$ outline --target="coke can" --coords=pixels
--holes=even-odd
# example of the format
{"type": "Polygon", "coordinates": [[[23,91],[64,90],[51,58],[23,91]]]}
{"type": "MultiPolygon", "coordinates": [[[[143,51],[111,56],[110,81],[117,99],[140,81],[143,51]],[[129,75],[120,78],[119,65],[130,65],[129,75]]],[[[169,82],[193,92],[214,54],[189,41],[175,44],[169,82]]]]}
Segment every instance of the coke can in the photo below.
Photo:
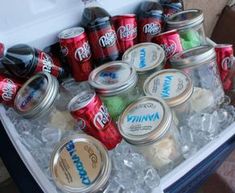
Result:
{"type": "Polygon", "coordinates": [[[62,53],[66,58],[70,66],[72,73],[71,71],[73,78],[77,81],[84,81],[88,80],[89,75],[93,68],[91,57],[91,51],[87,36],[83,27],[75,27],[73,28],[67,29],[61,32],[58,37],[59,37],[61,48],[62,53]]]}
{"type": "Polygon", "coordinates": [[[9,77],[6,76],[2,74],[0,76],[0,96],[1,94],[0,100],[1,100],[0,102],[7,105],[8,106],[14,106],[14,100],[17,93],[22,86],[22,84],[18,81],[9,77]]]}
{"type": "Polygon", "coordinates": [[[233,79],[232,81],[233,75],[233,57],[234,53],[233,49],[233,45],[229,44],[220,44],[215,47],[218,67],[219,69],[220,75],[223,85],[225,91],[229,91],[232,89],[233,85],[233,79]]]}
{"type": "Polygon", "coordinates": [[[112,20],[116,31],[117,37],[119,44],[120,48],[120,52],[123,54],[127,49],[131,47],[137,43],[137,26],[136,15],[134,14],[126,14],[122,15],[118,15],[113,17],[112,20]]]}
{"type": "MultiPolygon", "coordinates": [[[[153,42],[158,44],[163,48],[165,52],[166,58],[168,60],[177,53],[178,53],[184,50],[183,49],[180,38],[179,33],[178,34],[177,30],[172,30],[164,33],[162,33],[154,38],[153,41],[153,42]]],[[[169,66],[169,64],[167,64],[167,69],[169,66]]]]}
{"type": "Polygon", "coordinates": [[[71,114],[77,121],[78,123],[78,128],[82,130],[86,133],[94,137],[102,142],[109,150],[115,148],[118,143],[120,143],[122,138],[115,124],[111,119],[107,109],[104,105],[101,100],[96,94],[94,91],[85,91],[80,94],[74,97],[70,102],[68,106],[71,114]]]}

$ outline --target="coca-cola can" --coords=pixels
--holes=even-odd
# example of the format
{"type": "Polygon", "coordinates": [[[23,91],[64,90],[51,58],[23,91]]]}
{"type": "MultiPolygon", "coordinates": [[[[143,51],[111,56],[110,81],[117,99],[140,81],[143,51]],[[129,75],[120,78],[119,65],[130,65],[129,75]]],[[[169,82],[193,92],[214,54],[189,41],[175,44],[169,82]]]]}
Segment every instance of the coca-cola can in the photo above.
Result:
{"type": "Polygon", "coordinates": [[[67,29],[61,32],[58,37],[59,37],[62,54],[65,56],[70,66],[72,73],[71,71],[73,78],[77,81],[84,81],[88,80],[89,75],[93,68],[93,66],[91,58],[91,51],[87,36],[83,27],[75,27],[73,28],[67,29]]]}
{"type": "Polygon", "coordinates": [[[118,143],[120,143],[122,138],[115,124],[111,119],[107,109],[104,105],[101,100],[96,94],[94,91],[84,91],[78,95],[73,98],[70,102],[68,106],[71,114],[77,121],[77,125],[78,129],[82,130],[86,133],[94,137],[102,142],[109,150],[115,148],[118,143]]]}
{"type": "Polygon", "coordinates": [[[137,43],[137,24],[136,15],[134,14],[126,14],[122,15],[118,15],[113,17],[112,19],[116,32],[120,48],[120,52],[123,54],[127,49],[131,47],[137,43]]]}
{"type": "MultiPolygon", "coordinates": [[[[153,41],[154,43],[158,44],[163,48],[165,52],[166,58],[168,60],[177,53],[183,51],[183,48],[181,43],[180,36],[177,30],[172,30],[164,33],[162,33],[154,38],[153,41]]],[[[167,63],[167,69],[169,66],[168,61],[167,63]]]]}
{"type": "Polygon", "coordinates": [[[21,82],[20,82],[16,80],[6,76],[2,74],[0,76],[0,96],[1,94],[0,100],[1,100],[0,102],[7,105],[8,106],[14,106],[14,100],[17,93],[22,86],[21,82]]]}
{"type": "Polygon", "coordinates": [[[225,91],[230,91],[233,87],[233,79],[232,81],[233,75],[233,55],[234,57],[233,45],[229,44],[218,44],[215,48],[217,60],[218,67],[223,85],[225,91]]]}

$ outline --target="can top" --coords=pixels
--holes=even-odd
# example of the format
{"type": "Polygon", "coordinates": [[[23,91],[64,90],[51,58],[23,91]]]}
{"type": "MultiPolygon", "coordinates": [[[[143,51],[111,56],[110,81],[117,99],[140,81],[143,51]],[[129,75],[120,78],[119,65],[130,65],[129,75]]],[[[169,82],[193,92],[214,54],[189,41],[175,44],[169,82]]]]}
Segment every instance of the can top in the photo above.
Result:
{"type": "Polygon", "coordinates": [[[25,118],[36,118],[41,116],[42,115],[47,113],[54,102],[58,93],[59,89],[59,84],[56,78],[45,72],[42,72],[35,75],[28,80],[17,93],[14,103],[15,109],[17,112],[25,118]]]}
{"type": "Polygon", "coordinates": [[[157,97],[164,99],[166,102],[170,107],[174,107],[183,103],[188,100],[191,96],[193,92],[193,86],[191,78],[185,73],[181,71],[173,69],[166,69],[168,70],[163,70],[155,73],[152,75],[145,81],[144,86],[144,90],[145,94],[150,96],[157,97]]]}
{"type": "Polygon", "coordinates": [[[182,11],[174,14],[172,15],[166,20],[168,28],[171,29],[179,29],[190,28],[196,26],[200,24],[204,21],[204,16],[202,11],[197,9],[190,9],[188,10],[182,11]]]}
{"type": "Polygon", "coordinates": [[[195,48],[185,51],[175,54],[170,60],[170,62],[173,68],[179,69],[183,69],[189,67],[191,67],[204,64],[207,62],[208,62],[216,57],[216,54],[214,48],[211,46],[202,46],[195,48]]]}
{"type": "Polygon", "coordinates": [[[73,136],[63,140],[55,149],[52,155],[50,164],[50,168],[52,176],[57,186],[63,191],[71,193],[86,193],[95,192],[99,190],[105,186],[110,176],[111,170],[111,161],[109,157],[108,153],[105,147],[99,141],[92,137],[84,134],[73,136]]]}
{"type": "Polygon", "coordinates": [[[79,36],[85,32],[84,28],[80,27],[72,27],[74,28],[70,28],[66,29],[59,33],[58,38],[61,39],[69,39],[74,38],[78,36],[79,36]]]}
{"type": "Polygon", "coordinates": [[[94,91],[90,90],[88,91],[84,91],[75,96],[69,103],[68,106],[69,111],[71,112],[76,111],[83,108],[89,104],[93,99],[96,95],[94,91]]]}
{"type": "Polygon", "coordinates": [[[89,80],[90,85],[94,87],[97,93],[98,93],[104,96],[111,96],[119,94],[136,85],[137,81],[137,75],[135,69],[127,64],[126,62],[120,61],[113,61],[115,62],[110,62],[103,65],[95,69],[90,73],[89,80]]]}
{"type": "Polygon", "coordinates": [[[233,45],[231,44],[218,44],[214,47],[217,48],[233,48],[233,45]]]}
{"type": "Polygon", "coordinates": [[[136,145],[142,145],[146,144],[153,143],[163,136],[167,132],[170,127],[172,120],[172,114],[169,108],[163,100],[156,97],[145,96],[136,100],[136,101],[129,105],[119,118],[118,123],[118,127],[121,134],[127,142],[136,145]]]}
{"type": "Polygon", "coordinates": [[[162,69],[165,59],[165,53],[162,47],[156,44],[146,42],[148,43],[141,43],[134,46],[128,49],[124,54],[122,58],[122,60],[128,63],[134,67],[138,73],[141,73],[149,71],[162,66],[162,69]]]}

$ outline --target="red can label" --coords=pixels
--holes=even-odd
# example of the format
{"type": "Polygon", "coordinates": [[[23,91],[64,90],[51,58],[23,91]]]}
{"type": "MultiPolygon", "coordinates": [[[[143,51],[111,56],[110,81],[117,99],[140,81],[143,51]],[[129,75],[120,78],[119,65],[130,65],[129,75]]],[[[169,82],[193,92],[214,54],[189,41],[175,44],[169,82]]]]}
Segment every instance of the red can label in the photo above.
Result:
{"type": "Polygon", "coordinates": [[[0,79],[1,79],[0,82],[1,102],[8,105],[13,106],[14,104],[14,100],[17,93],[21,86],[21,85],[17,83],[11,79],[4,77],[1,74],[0,79]]]}
{"type": "Polygon", "coordinates": [[[75,58],[80,62],[89,60],[91,57],[91,51],[90,46],[88,42],[89,41],[87,41],[83,43],[81,47],[77,48],[75,52],[75,58]]]}
{"type": "Polygon", "coordinates": [[[89,32],[89,38],[92,50],[93,58],[97,61],[102,60],[106,58],[112,58],[113,55],[119,55],[119,46],[117,40],[117,36],[113,26],[111,25],[109,25],[102,29],[96,30],[94,30],[89,32]]]}
{"type": "Polygon", "coordinates": [[[140,25],[138,26],[139,30],[139,41],[142,42],[151,42],[153,38],[154,37],[161,33],[163,29],[163,23],[164,25],[163,19],[157,18],[146,18],[139,21],[140,25]]]}
{"type": "MultiPolygon", "coordinates": [[[[60,44],[62,53],[65,57],[70,65],[71,71],[73,78],[77,81],[84,81],[88,80],[89,75],[93,68],[93,65],[91,59],[91,50],[89,42],[85,32],[82,33],[66,39],[60,39],[60,44]]],[[[82,28],[84,32],[84,30],[82,27],[81,30],[82,28]]]]}
{"type": "Polygon", "coordinates": [[[72,100],[69,106],[72,115],[78,122],[79,129],[81,129],[88,134],[91,135],[99,140],[109,149],[111,149],[115,147],[121,140],[121,136],[115,125],[112,121],[109,114],[107,109],[104,105],[99,97],[93,92],[85,92],[80,94],[80,96],[76,97],[74,101],[72,100]],[[73,106],[74,104],[75,108],[77,104],[80,107],[76,110],[73,106]]]}
{"type": "Polygon", "coordinates": [[[99,44],[101,48],[106,48],[114,46],[115,42],[116,44],[117,39],[116,34],[114,30],[112,30],[107,32],[99,38],[99,44]]]}
{"type": "Polygon", "coordinates": [[[180,37],[177,31],[173,30],[174,31],[167,32],[159,35],[153,39],[153,42],[158,44],[165,50],[166,58],[168,59],[170,58],[177,53],[183,51],[182,45],[180,39],[180,37]]]}
{"type": "Polygon", "coordinates": [[[39,72],[46,72],[53,75],[53,76],[58,77],[60,76],[63,70],[58,66],[54,65],[54,64],[50,56],[44,52],[37,50],[38,52],[38,62],[35,70],[35,74],[39,72]]]}
{"type": "Polygon", "coordinates": [[[137,36],[137,26],[133,24],[129,24],[121,26],[120,26],[117,31],[118,38],[122,41],[129,41],[135,39],[137,36]]]}

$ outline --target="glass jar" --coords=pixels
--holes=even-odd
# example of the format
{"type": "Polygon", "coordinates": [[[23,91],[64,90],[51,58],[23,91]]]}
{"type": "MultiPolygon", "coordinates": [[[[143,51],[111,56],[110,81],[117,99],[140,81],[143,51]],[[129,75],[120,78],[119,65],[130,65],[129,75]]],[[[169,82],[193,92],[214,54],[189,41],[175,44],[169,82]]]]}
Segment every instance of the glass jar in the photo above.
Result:
{"type": "Polygon", "coordinates": [[[39,120],[43,123],[51,127],[57,128],[62,130],[69,129],[74,129],[75,122],[70,114],[67,110],[65,103],[62,96],[59,91],[59,84],[56,78],[47,73],[38,73],[29,79],[22,87],[17,94],[14,102],[14,106],[19,115],[26,119],[39,120]]]}
{"type": "Polygon", "coordinates": [[[216,61],[216,54],[214,48],[210,46],[203,46],[186,51],[177,54],[171,58],[170,62],[173,68],[179,69],[183,71],[188,74],[191,78],[194,86],[194,91],[192,97],[192,107],[194,111],[198,112],[208,108],[213,108],[222,103],[224,99],[224,93],[219,73],[216,61]]]}
{"type": "Polygon", "coordinates": [[[185,73],[181,71],[173,69],[166,69],[168,70],[163,70],[155,73],[146,80],[144,84],[144,91],[145,95],[149,96],[158,97],[164,99],[167,104],[171,109],[174,115],[175,124],[176,123],[180,122],[185,119],[185,115],[189,114],[191,111],[191,104],[190,99],[192,95],[193,91],[193,85],[190,77],[185,73]]]}
{"type": "Polygon", "coordinates": [[[164,68],[165,60],[165,53],[162,47],[156,44],[152,43],[140,43],[128,49],[124,54],[122,58],[122,60],[126,62],[134,67],[138,75],[138,86],[141,92],[142,90],[143,92],[143,86],[144,82],[149,76],[155,72],[164,68]]]}
{"type": "Polygon", "coordinates": [[[55,149],[52,155],[51,159],[50,168],[53,179],[58,188],[64,192],[71,193],[91,193],[103,192],[107,186],[111,173],[111,160],[106,149],[99,141],[92,137],[87,135],[79,134],[81,135],[71,136],[61,142],[55,149]]]}
{"type": "Polygon", "coordinates": [[[123,137],[126,141],[134,146],[139,152],[143,154],[148,161],[158,170],[160,175],[164,174],[170,169],[182,161],[183,158],[180,146],[179,140],[179,136],[177,128],[174,123],[171,111],[164,101],[158,98],[145,96],[145,97],[140,98],[133,103],[129,105],[120,117],[118,123],[119,130],[123,137]]]}
{"type": "Polygon", "coordinates": [[[97,68],[92,71],[89,77],[89,82],[92,87],[94,87],[97,93],[101,98],[105,105],[108,109],[110,115],[114,121],[116,121],[125,108],[132,102],[139,97],[139,91],[136,86],[137,82],[137,75],[135,69],[131,66],[124,62],[120,61],[116,61],[114,62],[110,62],[103,65],[97,68]]]}
{"type": "Polygon", "coordinates": [[[206,44],[206,38],[203,24],[204,20],[204,16],[202,10],[192,9],[191,10],[187,10],[176,13],[169,17],[166,22],[167,22],[167,28],[168,30],[177,29],[179,32],[181,38],[181,42],[184,50],[186,50],[206,44]]]}

